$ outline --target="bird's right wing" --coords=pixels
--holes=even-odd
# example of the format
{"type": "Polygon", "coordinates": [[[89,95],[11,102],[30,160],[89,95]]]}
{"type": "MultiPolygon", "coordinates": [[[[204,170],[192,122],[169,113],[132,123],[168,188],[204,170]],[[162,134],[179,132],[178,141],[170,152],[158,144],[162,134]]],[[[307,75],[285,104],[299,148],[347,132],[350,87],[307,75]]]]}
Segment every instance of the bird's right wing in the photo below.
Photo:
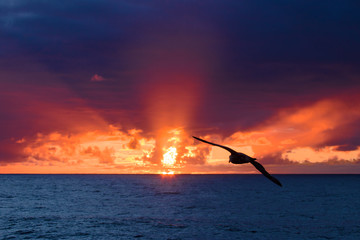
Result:
{"type": "Polygon", "coordinates": [[[261,164],[255,161],[254,161],[249,162],[254,165],[254,167],[258,170],[266,177],[276,184],[280,186],[282,186],[282,185],[279,180],[278,180],[274,177],[269,174],[261,164]]]}
{"type": "Polygon", "coordinates": [[[228,151],[232,154],[237,154],[237,152],[230,148],[225,146],[209,142],[202,139],[198,138],[194,136],[192,137],[200,141],[216,146],[220,147],[228,151]]]}

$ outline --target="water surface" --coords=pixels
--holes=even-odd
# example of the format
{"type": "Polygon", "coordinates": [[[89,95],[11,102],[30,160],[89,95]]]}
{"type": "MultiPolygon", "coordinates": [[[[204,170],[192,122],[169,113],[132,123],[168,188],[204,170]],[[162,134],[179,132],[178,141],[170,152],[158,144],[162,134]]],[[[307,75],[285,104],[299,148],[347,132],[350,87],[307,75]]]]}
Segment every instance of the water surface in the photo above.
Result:
{"type": "Polygon", "coordinates": [[[340,239],[360,239],[360,175],[276,175],[285,187],[279,187],[260,175],[179,175],[172,177],[164,177],[157,175],[0,175],[0,239],[276,239],[340,239]]]}

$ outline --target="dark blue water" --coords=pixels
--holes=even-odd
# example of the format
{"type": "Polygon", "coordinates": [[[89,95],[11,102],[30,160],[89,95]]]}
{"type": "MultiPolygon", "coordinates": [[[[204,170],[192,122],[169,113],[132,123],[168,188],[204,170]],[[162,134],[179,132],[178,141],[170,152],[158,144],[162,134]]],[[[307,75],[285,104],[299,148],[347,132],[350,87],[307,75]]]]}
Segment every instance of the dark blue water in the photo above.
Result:
{"type": "Polygon", "coordinates": [[[278,175],[277,177],[285,186],[281,188],[259,175],[180,175],[172,177],[164,177],[156,175],[0,175],[0,239],[360,239],[360,175],[278,175]]]}

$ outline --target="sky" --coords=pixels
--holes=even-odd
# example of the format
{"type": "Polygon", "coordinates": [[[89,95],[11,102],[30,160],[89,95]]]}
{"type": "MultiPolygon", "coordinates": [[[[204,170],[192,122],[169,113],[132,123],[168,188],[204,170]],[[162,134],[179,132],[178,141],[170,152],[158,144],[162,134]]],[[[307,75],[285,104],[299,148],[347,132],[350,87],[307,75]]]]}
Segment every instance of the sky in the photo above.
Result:
{"type": "Polygon", "coordinates": [[[69,1],[17,0],[1,0],[0,8],[0,173],[160,173],[164,172],[187,173],[257,173],[250,164],[234,165],[228,163],[229,152],[194,140],[192,135],[227,146],[256,158],[272,173],[360,173],[360,30],[360,4],[356,1],[305,1],[217,0],[198,1],[78,0],[69,1]]]}

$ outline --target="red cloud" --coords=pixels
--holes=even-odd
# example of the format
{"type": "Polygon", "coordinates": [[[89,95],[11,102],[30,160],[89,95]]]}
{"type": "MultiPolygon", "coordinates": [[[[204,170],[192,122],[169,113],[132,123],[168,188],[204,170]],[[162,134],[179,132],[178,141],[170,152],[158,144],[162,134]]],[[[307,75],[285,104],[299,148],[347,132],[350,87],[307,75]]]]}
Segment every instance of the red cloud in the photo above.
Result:
{"type": "Polygon", "coordinates": [[[97,74],[96,74],[92,76],[91,79],[92,82],[99,82],[107,80],[103,77],[97,74]]]}

